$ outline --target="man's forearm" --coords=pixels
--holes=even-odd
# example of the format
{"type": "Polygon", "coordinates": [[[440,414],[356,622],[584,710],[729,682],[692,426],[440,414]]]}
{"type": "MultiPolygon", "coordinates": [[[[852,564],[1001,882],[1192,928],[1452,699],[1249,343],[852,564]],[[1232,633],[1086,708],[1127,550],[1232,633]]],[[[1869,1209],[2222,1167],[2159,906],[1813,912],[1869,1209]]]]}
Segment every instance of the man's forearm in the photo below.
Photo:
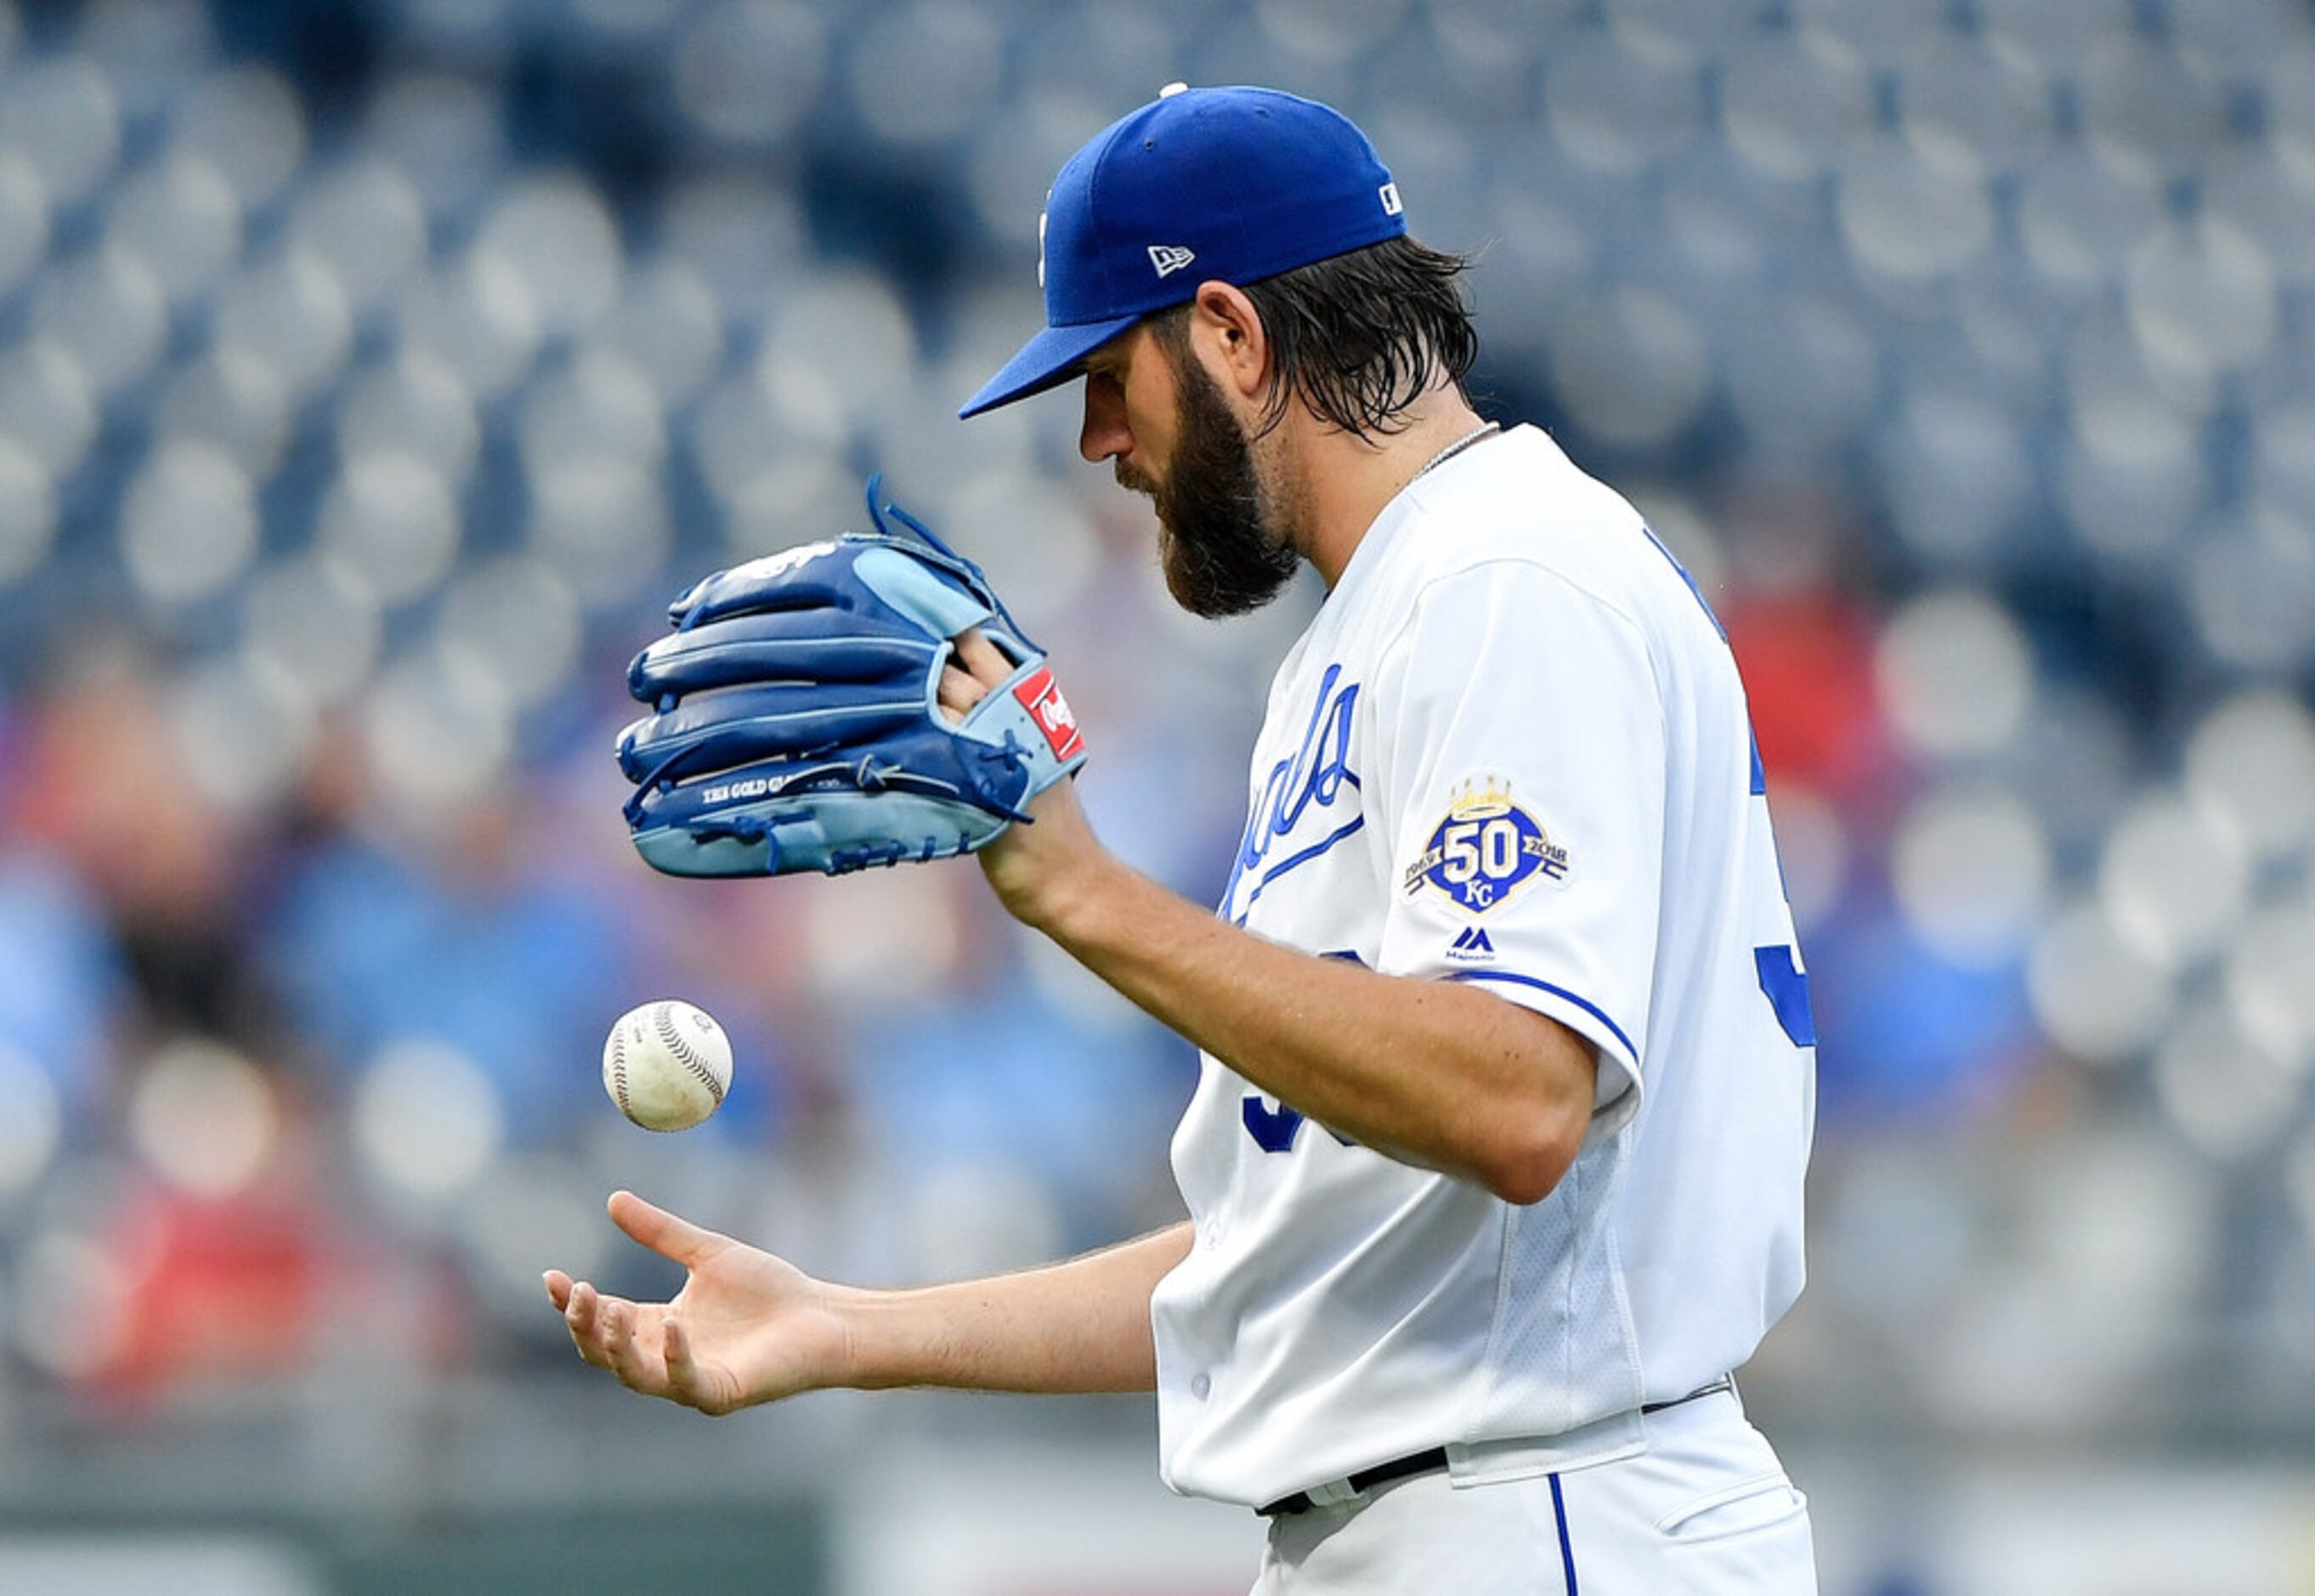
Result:
{"type": "Polygon", "coordinates": [[[1546,1017],[1464,986],[1384,976],[1353,963],[1312,957],[1225,923],[1105,856],[1038,922],[1042,929],[1124,996],[1255,1083],[1337,1131],[1406,1161],[1472,1179],[1515,1202],[1545,1196],[1579,1150],[1592,1112],[1598,1065],[1590,1045],[1546,1017]]]}
{"type": "Polygon", "coordinates": [[[852,1343],[848,1384],[862,1388],[927,1387],[1046,1394],[1142,1391],[1155,1387],[1155,1355],[1149,1313],[1150,1298],[1158,1281],[1188,1254],[1193,1238],[1187,1221],[1123,1244],[1041,1269],[915,1290],[846,1291],[834,1305],[849,1327],[852,1343]]]}

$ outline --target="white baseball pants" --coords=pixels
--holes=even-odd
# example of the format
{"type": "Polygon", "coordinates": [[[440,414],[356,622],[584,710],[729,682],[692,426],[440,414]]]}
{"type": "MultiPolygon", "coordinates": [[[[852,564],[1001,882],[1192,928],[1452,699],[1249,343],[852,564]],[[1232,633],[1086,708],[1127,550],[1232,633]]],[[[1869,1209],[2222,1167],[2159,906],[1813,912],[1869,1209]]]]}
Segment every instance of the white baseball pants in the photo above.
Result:
{"type": "Polygon", "coordinates": [[[1383,1485],[1363,1498],[1274,1519],[1255,1596],[1814,1596],[1817,1589],[1806,1502],[1732,1392],[1669,1407],[1644,1419],[1648,1448],[1637,1455],[1556,1473],[1458,1486],[1443,1471],[1383,1485]]]}

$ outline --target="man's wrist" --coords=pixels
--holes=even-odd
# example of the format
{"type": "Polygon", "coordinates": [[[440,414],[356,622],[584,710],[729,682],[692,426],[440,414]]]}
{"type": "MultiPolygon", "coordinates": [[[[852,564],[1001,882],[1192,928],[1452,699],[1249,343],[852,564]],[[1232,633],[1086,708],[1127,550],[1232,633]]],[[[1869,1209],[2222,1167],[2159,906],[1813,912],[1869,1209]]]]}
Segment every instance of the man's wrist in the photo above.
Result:
{"type": "Polygon", "coordinates": [[[1102,924],[1138,877],[1113,856],[1096,850],[1042,879],[1031,899],[1016,911],[1023,921],[1065,949],[1074,950],[1098,937],[1102,924]]]}
{"type": "Polygon", "coordinates": [[[1106,876],[1122,868],[1099,843],[1087,825],[1070,784],[1061,783],[1038,795],[1029,805],[1030,824],[1010,829],[984,849],[980,859],[991,885],[1008,913],[1018,921],[1057,940],[1113,890],[1104,884],[1106,876]]]}
{"type": "Polygon", "coordinates": [[[894,1338],[889,1334],[879,1334],[879,1321],[890,1317],[897,1293],[854,1287],[829,1287],[825,1308],[839,1331],[836,1365],[825,1384],[826,1388],[865,1390],[887,1388],[913,1383],[891,1366],[894,1338]]]}

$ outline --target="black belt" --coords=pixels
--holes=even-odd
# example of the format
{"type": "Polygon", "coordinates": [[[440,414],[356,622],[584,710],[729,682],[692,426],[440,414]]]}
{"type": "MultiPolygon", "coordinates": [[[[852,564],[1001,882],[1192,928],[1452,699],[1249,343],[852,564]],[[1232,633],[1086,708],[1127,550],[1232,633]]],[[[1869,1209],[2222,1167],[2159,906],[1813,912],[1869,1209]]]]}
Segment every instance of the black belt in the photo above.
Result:
{"type": "MultiPolygon", "coordinates": [[[[1349,1475],[1346,1481],[1353,1494],[1363,1494],[1383,1485],[1448,1468],[1448,1450],[1442,1446],[1380,1464],[1349,1475]]],[[[1716,1394],[1734,1390],[1732,1377],[1725,1375],[1681,1397],[1642,1405],[1639,1411],[1643,1415],[1652,1414],[1716,1394]]],[[[1267,1517],[1303,1512],[1319,1504],[1305,1491],[1299,1491],[1257,1509],[1260,1515],[1267,1517]]]]}

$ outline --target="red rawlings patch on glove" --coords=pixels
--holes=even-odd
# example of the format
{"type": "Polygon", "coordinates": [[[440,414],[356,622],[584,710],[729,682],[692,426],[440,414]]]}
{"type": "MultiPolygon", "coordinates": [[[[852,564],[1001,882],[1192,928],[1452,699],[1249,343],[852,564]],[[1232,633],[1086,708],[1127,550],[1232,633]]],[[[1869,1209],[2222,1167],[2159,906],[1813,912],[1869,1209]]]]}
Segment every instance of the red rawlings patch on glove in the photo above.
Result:
{"type": "Polygon", "coordinates": [[[1049,668],[1041,667],[1014,687],[1014,696],[1032,714],[1056,758],[1065,760],[1077,757],[1086,747],[1075,719],[1049,668]]]}

